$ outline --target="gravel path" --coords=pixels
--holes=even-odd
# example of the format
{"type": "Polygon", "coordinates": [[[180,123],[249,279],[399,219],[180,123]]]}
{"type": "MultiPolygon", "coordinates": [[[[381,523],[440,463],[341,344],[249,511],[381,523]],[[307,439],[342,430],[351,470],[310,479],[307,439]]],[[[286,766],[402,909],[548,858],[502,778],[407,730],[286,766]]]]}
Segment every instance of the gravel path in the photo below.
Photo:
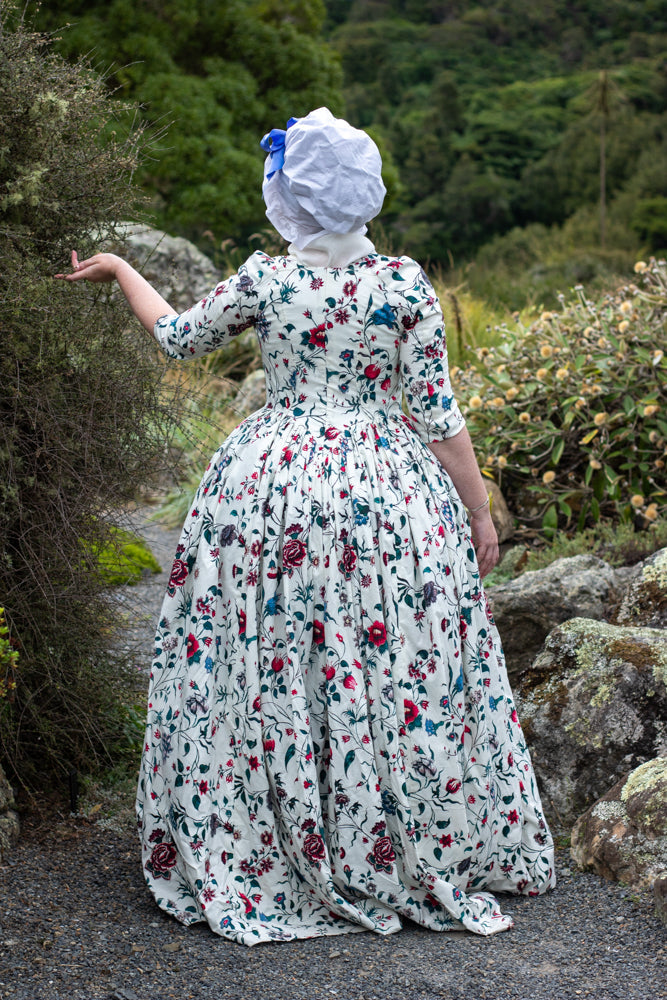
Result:
{"type": "MultiPolygon", "coordinates": [[[[21,1000],[262,1000],[575,1000],[585,996],[603,1000],[660,1000],[667,997],[667,929],[653,917],[652,899],[571,868],[567,847],[558,847],[560,881],[555,891],[537,900],[507,897],[502,908],[515,916],[516,929],[486,939],[458,932],[439,935],[408,924],[402,933],[383,939],[367,933],[248,948],[217,938],[202,924],[185,929],[157,909],[143,882],[136,838],[127,819],[113,830],[93,817],[69,816],[64,811],[24,823],[22,843],[0,869],[0,997],[21,1000]]],[[[152,630],[179,533],[150,524],[141,530],[166,571],[122,595],[124,607],[133,620],[133,646],[142,674],[151,654],[152,630]]]]}

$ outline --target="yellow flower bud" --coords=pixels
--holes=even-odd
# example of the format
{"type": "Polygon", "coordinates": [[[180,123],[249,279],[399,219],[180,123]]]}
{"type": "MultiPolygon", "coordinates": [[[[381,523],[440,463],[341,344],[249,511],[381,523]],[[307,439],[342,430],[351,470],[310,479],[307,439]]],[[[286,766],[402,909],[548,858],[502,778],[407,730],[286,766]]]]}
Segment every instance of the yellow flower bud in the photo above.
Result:
{"type": "Polygon", "coordinates": [[[653,352],[652,358],[652,362],[653,366],[657,366],[661,361],[663,359],[664,353],[663,351],[658,349],[653,352]]]}
{"type": "Polygon", "coordinates": [[[640,273],[644,272],[647,268],[647,264],[643,261],[637,261],[634,266],[634,273],[640,273]]]}
{"type": "Polygon", "coordinates": [[[597,341],[597,346],[601,348],[605,348],[609,345],[605,337],[599,337],[597,341]]]}
{"type": "Polygon", "coordinates": [[[649,442],[652,444],[656,444],[659,438],[659,435],[657,431],[654,430],[650,432],[649,437],[649,442]]]}
{"type": "Polygon", "coordinates": [[[541,357],[547,359],[553,356],[553,348],[547,344],[543,344],[540,349],[540,353],[541,357]]]}
{"type": "Polygon", "coordinates": [[[658,519],[658,509],[656,503],[650,503],[644,512],[644,517],[648,520],[652,522],[658,519]]]}
{"type": "Polygon", "coordinates": [[[605,412],[600,412],[595,415],[593,422],[596,427],[601,427],[606,421],[609,415],[605,412]]]}
{"type": "Polygon", "coordinates": [[[539,380],[543,380],[548,374],[548,369],[542,367],[542,368],[537,369],[536,376],[539,380]]]}
{"type": "Polygon", "coordinates": [[[546,311],[541,314],[540,319],[542,322],[546,322],[550,321],[553,317],[552,313],[547,311],[546,311]]]}
{"type": "Polygon", "coordinates": [[[473,395],[469,400],[469,405],[471,409],[477,409],[481,408],[482,404],[482,398],[478,395],[473,395]]]}
{"type": "Polygon", "coordinates": [[[650,404],[643,407],[643,416],[650,417],[654,415],[659,412],[659,406],[654,404],[650,404]]]}
{"type": "Polygon", "coordinates": [[[500,455],[497,459],[497,464],[500,469],[505,468],[507,465],[507,459],[504,455],[500,455]]]}
{"type": "Polygon", "coordinates": [[[518,418],[521,423],[526,424],[530,422],[531,418],[529,413],[524,411],[525,412],[520,413],[518,418]]]}
{"type": "Polygon", "coordinates": [[[555,472],[553,470],[549,470],[542,475],[542,480],[545,485],[549,485],[555,480],[556,476],[555,472]]]}
{"type": "Polygon", "coordinates": [[[592,469],[597,470],[601,469],[602,467],[601,463],[596,459],[592,457],[589,461],[589,465],[590,465],[592,469]]]}
{"type": "Polygon", "coordinates": [[[628,300],[626,300],[621,303],[620,308],[621,313],[626,314],[632,313],[633,308],[633,304],[628,300]]]}
{"type": "Polygon", "coordinates": [[[638,509],[644,506],[645,502],[644,496],[640,494],[635,494],[630,498],[630,502],[633,508],[638,509]]]}
{"type": "Polygon", "coordinates": [[[519,389],[513,386],[508,389],[505,395],[507,400],[510,401],[514,399],[519,393],[519,389]]]}
{"type": "Polygon", "coordinates": [[[494,397],[490,404],[499,409],[505,405],[505,398],[497,396],[499,397],[494,397]]]}
{"type": "Polygon", "coordinates": [[[586,401],[583,397],[579,397],[575,402],[574,407],[575,405],[575,410],[579,411],[580,410],[584,407],[586,406],[586,401]]]}
{"type": "Polygon", "coordinates": [[[659,459],[657,459],[654,463],[654,467],[659,470],[664,468],[665,464],[663,460],[659,459]]]}
{"type": "Polygon", "coordinates": [[[587,337],[593,335],[595,331],[594,327],[589,326],[584,329],[583,334],[583,335],[587,337]]]}
{"type": "Polygon", "coordinates": [[[624,320],[619,323],[617,328],[619,333],[624,334],[629,328],[630,324],[628,320],[624,320]]]}
{"type": "Polygon", "coordinates": [[[556,377],[559,381],[563,379],[567,376],[568,372],[567,367],[562,367],[556,370],[556,377]]]}

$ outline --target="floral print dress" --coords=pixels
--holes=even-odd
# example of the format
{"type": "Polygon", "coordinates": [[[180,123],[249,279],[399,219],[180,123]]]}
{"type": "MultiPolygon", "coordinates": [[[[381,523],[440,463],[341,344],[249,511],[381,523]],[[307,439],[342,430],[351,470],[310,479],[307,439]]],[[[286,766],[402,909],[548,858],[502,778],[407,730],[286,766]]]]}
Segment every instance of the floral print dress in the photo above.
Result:
{"type": "Polygon", "coordinates": [[[507,678],[497,631],[488,610],[462,502],[426,442],[455,435],[465,423],[450,390],[442,316],[434,291],[415,261],[372,254],[344,268],[309,268],[289,256],[257,254],[185,314],[159,319],[154,334],[168,355],[185,360],[215,349],[252,325],[260,338],[269,402],[241,423],[211,459],[184,526],[159,622],[137,804],[146,879],[160,906],[185,924],[205,920],[216,933],[245,944],[365,930],[386,934],[399,930],[401,915],[435,930],[467,929],[484,935],[513,926],[490,892],[541,893],[554,883],[553,849],[507,678]]]}

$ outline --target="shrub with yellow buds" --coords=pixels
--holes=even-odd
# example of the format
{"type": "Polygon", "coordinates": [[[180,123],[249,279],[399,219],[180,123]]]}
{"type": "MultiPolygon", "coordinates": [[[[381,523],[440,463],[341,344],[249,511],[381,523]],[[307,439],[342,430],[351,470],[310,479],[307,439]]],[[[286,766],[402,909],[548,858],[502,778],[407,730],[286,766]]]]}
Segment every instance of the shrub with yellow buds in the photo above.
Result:
{"type": "Polygon", "coordinates": [[[478,395],[473,395],[468,401],[469,407],[474,410],[482,407],[483,403],[482,398],[478,395]]]}
{"type": "Polygon", "coordinates": [[[506,391],[505,397],[509,401],[513,401],[519,393],[519,389],[513,386],[506,391]]]}
{"type": "Polygon", "coordinates": [[[628,320],[624,320],[619,323],[617,328],[619,333],[624,334],[628,330],[630,326],[630,322],[628,320]]]}
{"type": "Polygon", "coordinates": [[[608,414],[605,412],[600,412],[594,415],[593,421],[595,426],[599,427],[603,426],[606,422],[608,418],[608,414]]]}
{"type": "Polygon", "coordinates": [[[555,481],[556,474],[553,470],[549,470],[542,475],[542,480],[545,485],[549,485],[555,481]]]}
{"type": "Polygon", "coordinates": [[[543,344],[540,348],[540,356],[545,359],[552,358],[554,351],[552,346],[548,344],[543,344]]]}
{"type": "Polygon", "coordinates": [[[660,407],[655,404],[649,404],[643,407],[643,417],[649,417],[653,416],[659,412],[660,407]]]}
{"type": "Polygon", "coordinates": [[[536,371],[536,377],[540,380],[545,379],[549,373],[547,368],[541,367],[536,371]]]}
{"type": "Polygon", "coordinates": [[[645,262],[640,260],[635,263],[634,268],[634,273],[642,273],[647,270],[647,265],[645,262]]]}
{"type": "Polygon", "coordinates": [[[653,522],[657,520],[658,516],[658,508],[656,503],[649,504],[644,512],[644,516],[648,521],[653,522]]]}
{"type": "Polygon", "coordinates": [[[621,313],[626,314],[626,315],[632,312],[633,308],[632,302],[626,300],[621,303],[620,308],[621,313]]]}
{"type": "Polygon", "coordinates": [[[645,497],[641,494],[635,494],[631,496],[630,501],[631,506],[635,509],[640,509],[644,506],[645,502],[645,497]]]}
{"type": "Polygon", "coordinates": [[[518,418],[521,424],[528,424],[531,420],[531,415],[525,411],[520,413],[518,418]]]}

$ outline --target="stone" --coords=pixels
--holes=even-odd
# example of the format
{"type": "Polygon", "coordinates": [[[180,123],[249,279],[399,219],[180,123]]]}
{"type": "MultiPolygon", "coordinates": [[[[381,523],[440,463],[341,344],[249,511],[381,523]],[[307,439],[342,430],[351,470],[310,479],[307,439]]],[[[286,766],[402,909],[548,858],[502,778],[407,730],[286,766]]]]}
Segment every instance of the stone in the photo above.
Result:
{"type": "Polygon", "coordinates": [[[18,814],[15,810],[15,806],[12,789],[0,765],[0,861],[18,841],[20,833],[20,827],[18,814]]]}
{"type": "Polygon", "coordinates": [[[517,685],[521,673],[528,668],[541,649],[546,637],[554,627],[569,619],[580,617],[597,620],[604,618],[608,606],[615,598],[618,586],[617,574],[609,564],[592,555],[580,555],[575,557],[558,559],[544,569],[526,572],[508,583],[490,587],[486,590],[490,606],[502,640],[510,681],[513,687],[517,685]]]}
{"type": "Polygon", "coordinates": [[[241,384],[236,396],[230,405],[232,412],[240,418],[247,416],[266,404],[266,390],[265,377],[263,369],[259,369],[248,374],[241,384]]]}
{"type": "Polygon", "coordinates": [[[657,879],[667,878],[667,756],[660,756],[644,763],[624,777],[578,819],[572,831],[571,842],[571,856],[578,866],[627,885],[636,890],[651,889],[657,879]]]}
{"type": "Polygon", "coordinates": [[[657,628],[667,628],[667,548],[663,548],[642,562],[633,576],[627,591],[622,597],[620,605],[611,619],[615,623],[621,625],[646,626],[657,628]]]}
{"type": "Polygon", "coordinates": [[[544,807],[554,827],[567,828],[631,769],[656,756],[667,754],[667,630],[625,627],[579,618],[558,625],[548,636],[543,650],[523,677],[518,701],[519,713],[542,794],[544,807]]]}
{"type": "Polygon", "coordinates": [[[181,312],[206,295],[222,280],[223,276],[215,267],[210,259],[193,244],[184,238],[171,236],[161,231],[142,224],[124,222],[122,226],[123,246],[119,252],[125,256],[159,292],[162,296],[176,311],[181,312]]]}

